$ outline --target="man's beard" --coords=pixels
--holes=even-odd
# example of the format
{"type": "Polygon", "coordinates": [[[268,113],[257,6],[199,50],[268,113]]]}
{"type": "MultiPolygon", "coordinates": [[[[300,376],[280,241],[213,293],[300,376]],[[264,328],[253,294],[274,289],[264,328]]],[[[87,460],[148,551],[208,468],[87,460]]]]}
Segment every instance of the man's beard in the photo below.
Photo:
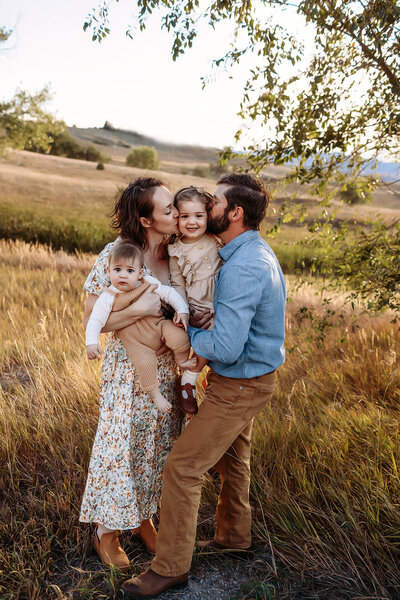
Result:
{"type": "Polygon", "coordinates": [[[224,214],[221,216],[215,217],[214,219],[210,218],[207,227],[207,232],[215,234],[219,234],[227,230],[230,224],[230,219],[229,221],[228,214],[229,210],[225,209],[224,214]]]}

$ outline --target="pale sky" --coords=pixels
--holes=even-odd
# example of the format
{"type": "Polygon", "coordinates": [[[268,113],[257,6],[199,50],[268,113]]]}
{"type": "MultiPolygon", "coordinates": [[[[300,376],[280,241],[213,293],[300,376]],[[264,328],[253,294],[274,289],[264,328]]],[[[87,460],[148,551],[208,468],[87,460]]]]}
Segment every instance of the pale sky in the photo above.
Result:
{"type": "Polygon", "coordinates": [[[46,84],[50,84],[53,99],[48,108],[69,125],[102,127],[106,119],[116,127],[134,130],[161,140],[221,147],[233,143],[233,134],[242,125],[237,115],[249,64],[243,64],[230,73],[232,79],[220,69],[211,70],[211,60],[221,55],[227,49],[232,29],[227,22],[214,31],[205,27],[191,50],[174,63],[170,54],[171,38],[165,31],[161,31],[159,17],[153,18],[145,32],[138,32],[133,41],[125,38],[125,31],[136,3],[132,0],[123,0],[112,9],[111,36],[100,44],[91,41],[91,33],[82,29],[87,14],[97,4],[97,0],[0,0],[0,24],[16,31],[6,47],[0,51],[0,100],[11,99],[18,86],[30,92],[38,91],[46,84]],[[202,91],[200,77],[214,73],[217,78],[202,91]]]}

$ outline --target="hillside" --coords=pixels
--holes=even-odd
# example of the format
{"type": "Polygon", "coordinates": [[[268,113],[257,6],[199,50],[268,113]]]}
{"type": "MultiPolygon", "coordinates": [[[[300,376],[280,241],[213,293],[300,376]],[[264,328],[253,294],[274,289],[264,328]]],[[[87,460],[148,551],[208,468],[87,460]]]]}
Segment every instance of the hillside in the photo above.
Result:
{"type": "Polygon", "coordinates": [[[139,146],[154,146],[158,152],[161,164],[161,170],[165,169],[171,172],[178,172],[182,167],[191,168],[198,165],[208,165],[217,162],[219,150],[215,148],[204,147],[192,145],[181,145],[163,142],[134,131],[117,129],[108,126],[100,128],[88,128],[68,127],[69,132],[76,140],[84,145],[93,144],[102,152],[110,156],[115,163],[125,163],[125,158],[132,148],[139,146]]]}
{"type": "MultiPolygon", "coordinates": [[[[220,149],[193,145],[184,145],[162,142],[158,140],[134,131],[116,129],[106,122],[105,126],[100,128],[88,128],[68,127],[69,132],[82,145],[94,145],[103,153],[110,156],[112,163],[118,165],[125,164],[126,157],[132,148],[143,145],[156,147],[160,160],[160,170],[172,173],[188,174],[195,166],[207,166],[217,163],[220,149]]],[[[400,180],[396,183],[395,177],[399,177],[399,166],[392,163],[384,162],[378,164],[378,173],[386,180],[391,183],[390,187],[384,185],[375,192],[371,206],[376,207],[365,212],[375,213],[377,209],[400,210],[400,180]]],[[[278,181],[289,173],[290,167],[270,165],[263,170],[263,175],[273,182],[278,181]]],[[[290,193],[295,190],[300,192],[303,197],[307,197],[306,187],[290,186],[283,195],[290,193]]],[[[231,161],[231,167],[244,166],[244,160],[231,161]]],[[[353,211],[355,207],[348,207],[347,213],[353,211]]]]}

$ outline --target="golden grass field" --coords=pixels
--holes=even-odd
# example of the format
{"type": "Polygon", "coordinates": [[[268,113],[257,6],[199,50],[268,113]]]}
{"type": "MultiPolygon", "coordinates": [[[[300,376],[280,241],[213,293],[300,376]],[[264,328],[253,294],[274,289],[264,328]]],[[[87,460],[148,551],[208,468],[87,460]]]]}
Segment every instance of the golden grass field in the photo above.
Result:
{"type": "MultiPolygon", "coordinates": [[[[251,583],[230,600],[272,599],[379,600],[400,598],[400,447],[399,443],[400,341],[398,325],[391,322],[392,315],[371,316],[358,307],[353,313],[338,293],[327,306],[316,282],[298,290],[296,276],[287,278],[291,291],[287,314],[287,361],[280,371],[275,399],[258,418],[254,429],[252,493],[255,548],[254,557],[242,563],[251,583]]],[[[0,242],[0,273],[3,295],[0,316],[0,507],[0,600],[101,600],[116,598],[120,581],[116,573],[105,572],[92,552],[90,527],[79,525],[78,514],[98,413],[98,385],[100,365],[86,361],[81,317],[85,296],[81,286],[95,258],[94,254],[55,252],[47,247],[4,240],[0,242]]],[[[88,248],[97,235],[109,235],[107,217],[119,189],[145,172],[124,166],[121,152],[100,172],[94,163],[17,151],[0,160],[0,219],[18,220],[18,226],[63,231],[81,222],[88,248]]],[[[179,169],[208,161],[208,151],[185,155],[165,148],[161,156],[161,171],[148,172],[169,182],[172,190],[195,183],[213,190],[216,181],[180,174],[179,169]]],[[[337,204],[339,218],[365,222],[379,214],[387,224],[398,218],[399,200],[381,189],[370,205],[353,207],[337,204]]],[[[286,225],[270,242],[285,265],[294,265],[295,242],[308,234],[305,227],[286,225]]],[[[211,535],[218,483],[212,472],[206,479],[198,533],[202,538],[211,535]]],[[[148,562],[149,557],[127,532],[123,538],[135,572],[148,562]]],[[[294,187],[276,192],[263,233],[272,225],[282,197],[296,191],[294,187]]],[[[196,556],[195,568],[206,568],[216,557],[196,556]]],[[[307,189],[298,190],[311,205],[307,189]]],[[[267,175],[274,177],[283,174],[273,170],[267,175]]],[[[227,558],[218,565],[226,569],[227,558]]]]}
{"type": "MultiPolygon", "coordinates": [[[[273,598],[277,600],[301,598],[379,600],[400,598],[400,443],[399,420],[400,384],[400,335],[389,314],[377,317],[345,310],[340,296],[332,306],[340,312],[328,318],[323,341],[319,341],[320,325],[326,313],[316,286],[292,292],[287,313],[287,362],[279,371],[277,390],[271,403],[256,420],[253,443],[251,496],[254,509],[255,556],[242,563],[252,583],[237,592],[236,599],[273,598]],[[314,309],[313,322],[299,317],[296,309],[304,305],[314,309]]],[[[91,530],[77,521],[98,411],[98,384],[100,365],[87,362],[81,318],[85,295],[81,288],[95,256],[91,255],[71,255],[21,243],[0,241],[0,273],[3,296],[0,315],[0,489],[1,507],[0,530],[0,599],[5,600],[101,600],[116,598],[120,580],[117,574],[104,571],[91,549],[91,530]]],[[[210,536],[218,484],[212,473],[207,478],[201,510],[199,537],[210,536]]],[[[138,572],[150,558],[127,532],[123,541],[132,562],[132,572],[138,572]]],[[[208,566],[214,557],[197,555],[194,569],[208,566]]],[[[290,288],[295,291],[295,279],[289,279],[290,288]]]]}

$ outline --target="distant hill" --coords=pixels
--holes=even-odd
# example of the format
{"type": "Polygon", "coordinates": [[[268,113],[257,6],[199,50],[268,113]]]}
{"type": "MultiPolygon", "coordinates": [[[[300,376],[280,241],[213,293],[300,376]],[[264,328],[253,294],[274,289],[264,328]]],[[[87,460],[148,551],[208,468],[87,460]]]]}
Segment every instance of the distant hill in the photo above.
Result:
{"type": "MultiPolygon", "coordinates": [[[[102,153],[111,157],[112,163],[119,165],[125,165],[125,159],[132,148],[143,145],[156,147],[160,161],[160,170],[176,174],[189,174],[195,166],[207,166],[218,163],[219,148],[177,144],[163,142],[135,131],[114,128],[107,120],[103,127],[86,128],[68,127],[69,132],[80,143],[86,146],[95,145],[102,153]]],[[[400,176],[398,164],[387,162],[378,162],[378,172],[385,181],[392,184],[389,188],[382,186],[375,191],[373,204],[377,206],[384,206],[390,209],[400,209],[400,184],[395,182],[400,176]]],[[[289,165],[280,166],[268,165],[263,170],[263,175],[269,178],[271,183],[284,177],[291,170],[289,165]]],[[[245,164],[242,158],[229,162],[233,167],[245,164]]],[[[368,174],[370,170],[366,169],[363,173],[368,174]]],[[[293,191],[290,185],[288,189],[293,191]]]]}
{"type": "Polygon", "coordinates": [[[134,131],[118,129],[106,122],[104,127],[98,128],[89,128],[67,127],[72,136],[85,145],[94,144],[104,153],[109,155],[117,162],[125,161],[125,158],[132,148],[143,145],[155,147],[162,162],[171,163],[187,164],[188,167],[199,164],[204,164],[215,163],[218,158],[219,149],[215,148],[192,145],[182,145],[163,142],[134,131]]]}

